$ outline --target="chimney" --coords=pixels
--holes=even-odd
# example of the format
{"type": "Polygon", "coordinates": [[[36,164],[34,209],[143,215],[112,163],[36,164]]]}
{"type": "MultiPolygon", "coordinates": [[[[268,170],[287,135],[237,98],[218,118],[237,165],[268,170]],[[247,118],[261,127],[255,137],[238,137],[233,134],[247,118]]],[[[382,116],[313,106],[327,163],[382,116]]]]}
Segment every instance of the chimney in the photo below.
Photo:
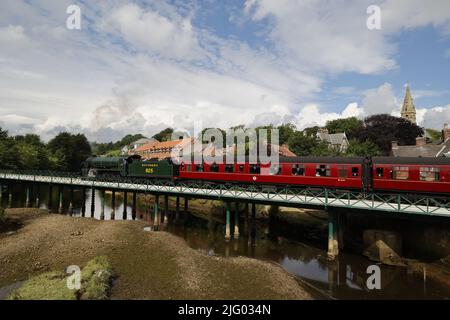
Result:
{"type": "Polygon", "coordinates": [[[392,147],[391,147],[394,151],[394,149],[398,149],[398,142],[396,141],[392,141],[391,144],[392,147]]]}
{"type": "Polygon", "coordinates": [[[446,124],[445,122],[443,132],[442,137],[443,135],[443,141],[445,141],[450,138],[450,129],[447,122],[446,124]]]}
{"type": "Polygon", "coordinates": [[[426,143],[426,138],[424,137],[418,136],[420,137],[416,137],[416,146],[424,146],[426,143]]]}

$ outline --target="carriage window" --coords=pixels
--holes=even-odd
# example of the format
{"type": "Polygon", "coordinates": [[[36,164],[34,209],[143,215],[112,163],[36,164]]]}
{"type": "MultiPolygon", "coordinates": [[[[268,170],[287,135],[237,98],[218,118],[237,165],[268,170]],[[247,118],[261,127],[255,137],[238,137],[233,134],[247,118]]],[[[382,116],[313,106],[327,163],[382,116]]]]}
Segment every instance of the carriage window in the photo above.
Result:
{"type": "Polygon", "coordinates": [[[234,171],[234,165],[232,164],[227,164],[225,167],[225,172],[229,173],[233,173],[234,171]]]}
{"type": "Polygon", "coordinates": [[[421,167],[420,170],[420,180],[423,181],[439,181],[440,179],[440,170],[439,168],[427,167],[421,167]]]}
{"type": "Polygon", "coordinates": [[[376,170],[376,176],[379,177],[383,177],[384,175],[384,168],[377,167],[376,170]]]}
{"type": "Polygon", "coordinates": [[[191,172],[191,164],[187,164],[186,167],[185,171],[187,172],[191,172]]]}
{"type": "Polygon", "coordinates": [[[253,164],[251,165],[250,166],[250,173],[255,174],[260,174],[260,165],[258,164],[253,164]]]}
{"type": "Polygon", "coordinates": [[[281,173],[282,167],[279,165],[271,165],[270,168],[270,174],[273,175],[280,175],[281,173]]]}
{"type": "Polygon", "coordinates": [[[305,173],[305,169],[304,165],[297,164],[293,164],[292,167],[292,175],[302,175],[302,177],[305,173]]]}
{"type": "Polygon", "coordinates": [[[347,178],[347,166],[339,166],[338,169],[338,177],[341,178],[347,178]]]}
{"type": "Polygon", "coordinates": [[[392,172],[392,178],[398,180],[407,180],[409,176],[409,167],[393,167],[392,172]]]}
{"type": "Polygon", "coordinates": [[[318,176],[325,177],[330,176],[330,166],[328,165],[317,165],[316,168],[316,176],[318,176]]]}
{"type": "Polygon", "coordinates": [[[239,172],[244,172],[244,166],[245,165],[241,164],[239,166],[239,172]]]}
{"type": "Polygon", "coordinates": [[[359,168],[357,167],[352,167],[352,176],[355,177],[359,176],[359,168]]]}
{"type": "Polygon", "coordinates": [[[203,172],[204,170],[204,168],[202,164],[197,164],[196,167],[196,171],[199,172],[203,172]]]}
{"type": "Polygon", "coordinates": [[[219,172],[219,165],[215,163],[213,164],[212,164],[210,168],[210,172],[219,172]]]}

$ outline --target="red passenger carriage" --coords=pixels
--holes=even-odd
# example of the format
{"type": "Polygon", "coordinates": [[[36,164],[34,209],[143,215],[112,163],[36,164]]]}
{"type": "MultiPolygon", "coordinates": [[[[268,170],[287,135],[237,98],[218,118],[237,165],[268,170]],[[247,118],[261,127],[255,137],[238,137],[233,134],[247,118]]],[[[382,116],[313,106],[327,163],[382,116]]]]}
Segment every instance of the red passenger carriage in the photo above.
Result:
{"type": "Polygon", "coordinates": [[[372,160],[372,179],[373,183],[372,187],[374,191],[399,191],[419,193],[450,194],[450,158],[440,157],[440,158],[384,157],[374,157],[372,160]]]}
{"type": "Polygon", "coordinates": [[[244,183],[248,184],[250,183],[268,185],[284,185],[337,188],[348,189],[361,189],[365,186],[366,176],[368,172],[364,170],[365,158],[323,157],[280,157],[279,163],[262,164],[258,163],[252,164],[247,162],[243,163],[221,164],[209,164],[181,163],[179,171],[179,178],[192,180],[203,181],[244,183]]]}

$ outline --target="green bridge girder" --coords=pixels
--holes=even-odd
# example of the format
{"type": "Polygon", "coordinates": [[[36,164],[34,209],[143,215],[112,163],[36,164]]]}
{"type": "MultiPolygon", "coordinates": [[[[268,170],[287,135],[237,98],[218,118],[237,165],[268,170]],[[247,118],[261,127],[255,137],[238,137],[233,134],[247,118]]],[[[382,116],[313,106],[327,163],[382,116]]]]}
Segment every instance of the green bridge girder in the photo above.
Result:
{"type": "Polygon", "coordinates": [[[139,179],[129,179],[116,176],[98,178],[94,179],[82,177],[78,174],[44,171],[22,172],[0,171],[0,180],[9,181],[35,182],[104,189],[160,194],[165,194],[224,200],[236,200],[285,206],[304,206],[322,208],[334,207],[387,212],[392,213],[403,213],[435,216],[450,217],[450,198],[445,196],[396,194],[390,193],[363,193],[356,191],[330,189],[296,188],[289,187],[273,188],[269,186],[199,183],[182,181],[139,179]]]}

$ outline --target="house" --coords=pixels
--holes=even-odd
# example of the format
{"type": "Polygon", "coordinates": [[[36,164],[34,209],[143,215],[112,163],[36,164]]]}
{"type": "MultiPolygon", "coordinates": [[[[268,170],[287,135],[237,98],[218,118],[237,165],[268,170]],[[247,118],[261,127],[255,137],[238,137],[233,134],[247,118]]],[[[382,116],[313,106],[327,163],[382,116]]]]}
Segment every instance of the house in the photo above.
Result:
{"type": "Polygon", "coordinates": [[[290,150],[287,144],[278,145],[274,145],[268,144],[268,152],[270,152],[270,148],[273,148],[274,151],[277,152],[280,157],[296,157],[297,155],[290,150]]]}
{"type": "Polygon", "coordinates": [[[344,152],[347,150],[348,146],[349,143],[345,133],[339,133],[329,134],[327,129],[325,128],[319,128],[316,137],[318,140],[323,141],[329,144],[329,147],[341,151],[339,152],[344,152]]]}
{"type": "Polygon", "coordinates": [[[157,159],[159,160],[172,158],[172,154],[179,154],[182,156],[183,149],[187,147],[189,144],[193,145],[195,150],[197,144],[192,143],[194,142],[193,138],[180,138],[179,140],[175,140],[160,142],[150,142],[143,145],[132,151],[130,154],[134,154],[139,155],[144,159],[157,159]]]}
{"type": "Polygon", "coordinates": [[[144,145],[152,143],[156,143],[159,141],[153,138],[142,138],[135,141],[130,144],[123,147],[122,146],[121,153],[122,155],[126,155],[127,154],[132,155],[136,149],[144,145]]]}
{"type": "Polygon", "coordinates": [[[427,143],[427,139],[425,136],[416,138],[416,144],[408,146],[399,146],[397,141],[392,141],[391,146],[391,155],[395,157],[450,157],[450,129],[446,122],[442,131],[442,137],[440,141],[436,143],[427,143]]]}

